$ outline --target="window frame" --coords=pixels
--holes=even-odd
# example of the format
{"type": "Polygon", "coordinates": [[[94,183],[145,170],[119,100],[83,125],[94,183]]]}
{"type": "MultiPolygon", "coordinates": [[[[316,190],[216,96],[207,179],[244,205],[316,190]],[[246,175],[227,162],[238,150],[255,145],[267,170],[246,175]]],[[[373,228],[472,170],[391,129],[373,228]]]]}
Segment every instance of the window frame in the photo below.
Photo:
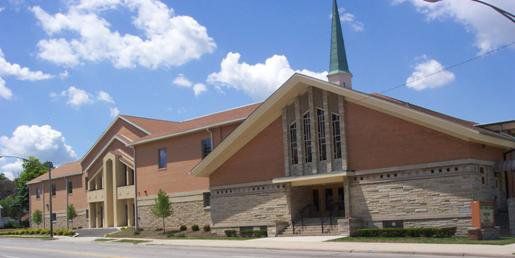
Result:
{"type": "Polygon", "coordinates": [[[211,200],[210,201],[211,195],[211,193],[209,192],[203,192],[203,208],[210,208],[211,200]]]}
{"type": "Polygon", "coordinates": [[[213,138],[209,137],[201,140],[201,153],[202,159],[206,157],[211,153],[213,149],[212,139],[213,138]]]}
{"type": "Polygon", "coordinates": [[[57,188],[56,183],[52,182],[51,187],[51,196],[56,196],[57,190],[57,188]]]}
{"type": "Polygon", "coordinates": [[[168,160],[168,155],[167,148],[165,147],[158,149],[158,163],[157,161],[158,169],[160,170],[165,169],[167,168],[168,160]],[[164,153],[164,155],[161,154],[164,153]],[[164,160],[161,159],[163,158],[164,160]]]}
{"type": "Polygon", "coordinates": [[[297,126],[296,122],[292,122],[289,126],[288,128],[289,142],[290,153],[291,153],[290,162],[293,166],[299,163],[298,147],[297,136],[297,126]]]}
{"type": "Polygon", "coordinates": [[[313,147],[311,133],[311,113],[312,112],[308,111],[303,114],[303,141],[305,153],[304,161],[307,163],[311,163],[313,160],[313,147]]]}
{"type": "Polygon", "coordinates": [[[327,146],[325,128],[325,112],[323,109],[317,108],[317,135],[319,155],[318,156],[319,161],[323,161],[327,160],[327,146]]]}
{"type": "Polygon", "coordinates": [[[333,154],[333,158],[336,159],[341,159],[342,157],[342,148],[341,127],[341,116],[337,113],[331,113],[331,118],[332,134],[333,154]],[[336,123],[338,127],[338,128],[335,127],[336,123]],[[335,117],[337,117],[336,121],[335,117]]]}

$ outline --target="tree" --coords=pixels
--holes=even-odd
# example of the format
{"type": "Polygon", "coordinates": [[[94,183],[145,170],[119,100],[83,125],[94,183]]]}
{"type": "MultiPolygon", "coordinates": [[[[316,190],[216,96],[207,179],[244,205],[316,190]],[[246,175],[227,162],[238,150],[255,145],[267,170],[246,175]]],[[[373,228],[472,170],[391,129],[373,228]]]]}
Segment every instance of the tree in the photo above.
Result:
{"type": "Polygon", "coordinates": [[[33,212],[32,217],[32,222],[35,224],[39,227],[39,226],[42,222],[42,212],[39,210],[37,210],[33,212]]]}
{"type": "Polygon", "coordinates": [[[29,206],[29,193],[27,183],[32,180],[48,172],[48,171],[52,166],[52,162],[45,162],[43,165],[37,158],[33,157],[29,157],[29,159],[23,162],[23,170],[20,175],[15,181],[16,187],[16,205],[19,209],[17,212],[19,217],[28,212],[29,206]]]}
{"type": "Polygon", "coordinates": [[[13,181],[12,181],[8,178],[2,173],[0,173],[0,200],[6,197],[15,193],[15,185],[13,181]]]}
{"type": "Polygon", "coordinates": [[[163,233],[165,233],[166,232],[165,227],[165,218],[171,216],[172,212],[171,202],[170,201],[168,196],[164,191],[160,189],[158,193],[156,200],[155,198],[155,203],[152,209],[152,213],[157,217],[162,219],[163,227],[163,233]]]}
{"type": "Polygon", "coordinates": [[[77,216],[77,214],[75,208],[73,204],[69,204],[71,205],[68,205],[67,210],[67,219],[70,220],[71,220],[72,224],[72,229],[73,227],[73,221],[77,216]]]}

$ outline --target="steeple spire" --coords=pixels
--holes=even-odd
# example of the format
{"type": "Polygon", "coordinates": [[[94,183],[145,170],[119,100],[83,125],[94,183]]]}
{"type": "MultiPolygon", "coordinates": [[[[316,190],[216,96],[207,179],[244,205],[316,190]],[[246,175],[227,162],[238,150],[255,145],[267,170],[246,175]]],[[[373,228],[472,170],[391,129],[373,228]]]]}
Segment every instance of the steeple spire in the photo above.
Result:
{"type": "Polygon", "coordinates": [[[336,0],[333,0],[332,16],[331,37],[330,62],[328,78],[330,82],[334,83],[346,88],[352,88],[352,80],[351,82],[352,75],[349,70],[346,53],[342,30],[337,2],[336,0]]]}

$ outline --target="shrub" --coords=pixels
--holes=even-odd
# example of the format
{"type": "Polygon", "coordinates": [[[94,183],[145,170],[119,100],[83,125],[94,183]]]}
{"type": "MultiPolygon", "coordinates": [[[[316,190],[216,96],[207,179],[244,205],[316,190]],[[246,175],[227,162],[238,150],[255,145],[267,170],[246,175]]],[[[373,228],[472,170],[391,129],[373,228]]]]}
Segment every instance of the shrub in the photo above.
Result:
{"type": "Polygon", "coordinates": [[[224,232],[227,237],[236,237],[237,235],[237,231],[235,230],[225,230],[224,232]]]}
{"type": "Polygon", "coordinates": [[[203,230],[205,232],[210,232],[211,230],[210,226],[208,225],[204,225],[203,230]]]}
{"type": "Polygon", "coordinates": [[[241,237],[252,238],[258,238],[267,237],[267,231],[263,229],[259,229],[261,230],[242,230],[240,231],[240,235],[241,237]]]}
{"type": "Polygon", "coordinates": [[[440,237],[438,238],[447,237],[451,237],[455,235],[456,231],[456,227],[450,227],[446,228],[408,228],[404,229],[400,228],[387,228],[379,229],[371,228],[359,229],[353,236],[360,237],[440,237]]]}
{"type": "Polygon", "coordinates": [[[199,231],[199,226],[195,224],[196,225],[194,225],[191,227],[192,231],[199,231]]]}
{"type": "Polygon", "coordinates": [[[186,231],[187,230],[187,226],[185,225],[181,225],[179,229],[181,230],[179,231],[186,231]]]}

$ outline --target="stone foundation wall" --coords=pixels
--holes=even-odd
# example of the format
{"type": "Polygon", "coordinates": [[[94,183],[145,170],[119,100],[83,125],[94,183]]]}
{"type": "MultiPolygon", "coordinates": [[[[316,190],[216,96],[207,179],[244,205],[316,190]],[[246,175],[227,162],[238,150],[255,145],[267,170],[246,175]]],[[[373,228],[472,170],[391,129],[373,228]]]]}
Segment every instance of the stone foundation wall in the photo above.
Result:
{"type": "Polygon", "coordinates": [[[509,198],[507,204],[508,202],[508,207],[509,221],[509,225],[510,231],[509,231],[511,235],[515,235],[515,198],[509,198]]]}
{"type": "Polygon", "coordinates": [[[466,233],[467,228],[471,226],[471,216],[470,203],[474,200],[493,200],[500,194],[499,183],[492,179],[494,174],[492,168],[482,164],[462,164],[403,171],[395,171],[362,175],[356,175],[351,184],[351,217],[361,219],[363,227],[383,227],[383,221],[403,221],[405,227],[442,227],[457,226],[458,234],[462,235],[466,233]]]}
{"type": "Polygon", "coordinates": [[[250,227],[267,226],[269,230],[269,235],[275,235],[275,229],[277,222],[289,222],[291,219],[290,212],[289,197],[290,189],[284,184],[256,184],[258,185],[235,186],[222,187],[211,190],[211,215],[213,222],[213,232],[222,234],[225,229],[239,229],[239,227],[250,227]]]}
{"type": "MultiPolygon", "coordinates": [[[[78,210],[77,212],[77,216],[73,221],[73,223],[70,221],[68,225],[70,229],[84,228],[88,228],[89,227],[88,220],[86,217],[86,211],[85,209],[83,210],[78,210]]],[[[63,229],[67,228],[66,215],[67,214],[63,212],[60,212],[56,213],[56,220],[54,223],[54,229],[63,229]]],[[[48,214],[47,213],[44,217],[45,222],[40,224],[39,226],[36,225],[31,222],[31,227],[36,228],[49,228],[49,219],[50,219],[48,214]]]]}
{"type": "MultiPolygon", "coordinates": [[[[198,200],[179,201],[175,201],[171,197],[172,205],[172,215],[165,219],[165,226],[170,229],[177,228],[177,229],[182,225],[186,225],[190,229],[192,225],[197,225],[201,228],[205,225],[211,225],[210,213],[208,208],[204,208],[202,199],[198,200]]],[[[138,205],[139,227],[147,229],[162,229],[162,219],[154,216],[152,212],[153,202],[143,201],[138,205]]],[[[199,198],[203,198],[201,194],[199,198]]]]}

